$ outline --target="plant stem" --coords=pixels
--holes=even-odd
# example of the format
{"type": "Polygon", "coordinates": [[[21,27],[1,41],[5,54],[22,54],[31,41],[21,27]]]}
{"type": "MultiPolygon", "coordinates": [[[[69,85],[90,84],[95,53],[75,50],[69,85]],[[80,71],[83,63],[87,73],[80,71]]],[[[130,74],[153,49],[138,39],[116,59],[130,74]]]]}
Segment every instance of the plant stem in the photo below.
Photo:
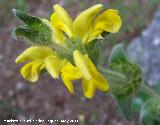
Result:
{"type": "Polygon", "coordinates": [[[152,89],[145,84],[142,84],[142,89],[141,90],[145,93],[153,97],[157,97],[160,98],[160,95],[158,94],[152,89]]]}
{"type": "Polygon", "coordinates": [[[98,67],[99,71],[107,77],[107,79],[115,80],[115,79],[119,81],[126,81],[127,79],[124,75],[110,70],[107,70],[102,67],[98,67]]]}

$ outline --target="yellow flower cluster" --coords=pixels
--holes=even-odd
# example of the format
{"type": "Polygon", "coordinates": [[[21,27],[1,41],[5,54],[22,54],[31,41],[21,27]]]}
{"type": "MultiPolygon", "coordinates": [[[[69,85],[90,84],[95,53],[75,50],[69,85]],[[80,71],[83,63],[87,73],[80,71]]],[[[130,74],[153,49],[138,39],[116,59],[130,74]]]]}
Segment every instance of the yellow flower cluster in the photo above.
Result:
{"type": "MultiPolygon", "coordinates": [[[[60,59],[55,51],[48,47],[33,46],[27,49],[16,59],[16,63],[22,63],[27,61],[31,61],[24,65],[21,69],[21,73],[24,78],[32,82],[37,82],[39,73],[43,70],[46,69],[53,78],[57,78],[61,77],[65,85],[71,93],[74,93],[72,82],[73,80],[82,79],[82,84],[84,95],[88,98],[92,98],[96,89],[103,91],[108,91],[109,87],[107,80],[98,72],[95,66],[90,59],[87,53],[85,54],[75,49],[72,54],[73,58],[74,64],[73,64],[66,59],[60,59]]],[[[80,38],[83,44],[90,42],[100,36],[103,31],[113,33],[117,32],[120,28],[121,24],[121,19],[116,10],[108,9],[110,10],[103,10],[103,5],[99,4],[92,7],[82,12],[74,21],[65,10],[62,6],[56,4],[54,7],[55,12],[51,16],[51,22],[53,30],[55,34],[55,42],[58,44],[63,46],[67,38],[73,39],[76,38],[80,38]]]]}

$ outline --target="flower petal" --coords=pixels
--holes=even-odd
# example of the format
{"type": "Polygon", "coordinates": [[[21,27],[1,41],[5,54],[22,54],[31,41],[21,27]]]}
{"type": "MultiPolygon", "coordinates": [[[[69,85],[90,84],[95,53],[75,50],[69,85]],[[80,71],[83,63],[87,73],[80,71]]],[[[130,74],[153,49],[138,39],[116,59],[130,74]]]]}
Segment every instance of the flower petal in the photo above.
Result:
{"type": "Polygon", "coordinates": [[[50,55],[55,55],[53,51],[51,51],[53,50],[47,47],[31,47],[27,49],[23,52],[23,53],[19,55],[15,61],[17,64],[25,62],[31,60],[42,60],[40,61],[45,60],[43,59],[50,55]]]}
{"type": "Polygon", "coordinates": [[[55,7],[54,8],[55,12],[60,20],[66,25],[68,26],[68,28],[72,29],[73,21],[72,19],[67,12],[66,10],[65,12],[65,9],[59,5],[57,4],[53,6],[55,7]]]}
{"type": "Polygon", "coordinates": [[[62,74],[61,76],[63,81],[65,85],[68,89],[70,93],[74,93],[73,84],[72,86],[72,82],[69,78],[68,80],[68,75],[63,73],[62,74]]]}
{"type": "Polygon", "coordinates": [[[91,71],[92,73],[93,78],[95,87],[100,90],[103,91],[107,91],[109,88],[109,83],[108,82],[99,72],[95,71],[91,71]]]}
{"type": "Polygon", "coordinates": [[[66,63],[61,69],[62,75],[61,73],[62,79],[64,82],[69,91],[72,93],[75,92],[73,90],[73,86],[71,81],[74,80],[82,78],[82,75],[79,69],[73,66],[71,63],[67,62],[66,63]]]}
{"type": "Polygon", "coordinates": [[[97,14],[102,10],[103,6],[104,5],[98,4],[86,10],[81,13],[80,14],[75,20],[73,26],[73,30],[75,34],[73,35],[77,36],[82,39],[83,43],[85,43],[89,37],[90,36],[92,27],[93,21],[97,14]]]}
{"type": "Polygon", "coordinates": [[[82,79],[82,84],[84,95],[88,98],[92,98],[94,95],[95,91],[95,87],[92,80],[90,80],[82,79]]]}
{"type": "Polygon", "coordinates": [[[94,65],[90,59],[89,60],[89,66],[92,76],[93,84],[94,82],[95,87],[102,91],[107,91],[109,88],[109,84],[107,80],[99,73],[94,65]]]}
{"type": "Polygon", "coordinates": [[[94,22],[94,26],[93,30],[92,37],[97,37],[104,31],[112,33],[114,33],[118,32],[119,28],[120,29],[122,22],[117,10],[110,9],[108,10],[107,10],[101,14],[96,18],[94,22]]]}
{"type": "Polygon", "coordinates": [[[76,49],[73,53],[74,62],[75,64],[80,70],[86,79],[89,80],[91,79],[91,75],[89,70],[88,67],[88,56],[84,55],[83,55],[77,50],[76,49]]]}
{"type": "Polygon", "coordinates": [[[58,43],[63,43],[65,41],[66,37],[64,33],[66,33],[70,38],[72,35],[72,27],[73,23],[72,19],[69,15],[65,10],[65,9],[60,6],[61,5],[56,4],[54,7],[55,13],[54,12],[51,16],[51,23],[54,29],[56,39],[58,40],[54,41],[58,43]]]}
{"type": "Polygon", "coordinates": [[[32,82],[36,82],[38,79],[38,75],[40,71],[40,68],[42,65],[42,63],[38,62],[33,61],[35,62],[31,62],[27,64],[26,64],[22,67],[20,73],[21,71],[22,76],[27,80],[32,82]]]}
{"type": "Polygon", "coordinates": [[[61,72],[68,75],[68,78],[73,80],[77,79],[82,78],[82,74],[80,70],[76,67],[71,64],[72,63],[66,62],[64,66],[61,68],[61,72]]]}
{"type": "Polygon", "coordinates": [[[54,78],[59,78],[59,74],[61,70],[61,67],[65,64],[65,60],[61,60],[59,59],[55,56],[50,56],[46,58],[45,61],[45,66],[50,75],[54,78]]]}

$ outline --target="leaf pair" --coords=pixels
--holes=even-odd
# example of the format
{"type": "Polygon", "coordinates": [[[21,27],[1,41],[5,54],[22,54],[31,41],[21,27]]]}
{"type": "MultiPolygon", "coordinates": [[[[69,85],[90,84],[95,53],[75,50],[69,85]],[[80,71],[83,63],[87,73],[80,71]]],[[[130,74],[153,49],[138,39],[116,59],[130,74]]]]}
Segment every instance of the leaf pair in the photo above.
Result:
{"type": "Polygon", "coordinates": [[[46,19],[41,19],[37,17],[31,16],[21,11],[14,9],[13,10],[14,15],[24,23],[24,25],[19,26],[14,29],[13,35],[16,39],[17,37],[24,38],[25,38],[29,44],[33,45],[48,46],[53,41],[54,35],[54,34],[50,25],[49,21],[45,20],[46,19]]]}

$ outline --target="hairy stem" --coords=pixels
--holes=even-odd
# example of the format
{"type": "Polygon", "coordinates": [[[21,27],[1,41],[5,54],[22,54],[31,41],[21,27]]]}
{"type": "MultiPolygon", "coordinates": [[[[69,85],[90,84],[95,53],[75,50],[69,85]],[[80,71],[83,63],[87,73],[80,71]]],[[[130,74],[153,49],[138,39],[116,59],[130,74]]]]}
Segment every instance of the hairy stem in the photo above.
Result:
{"type": "Polygon", "coordinates": [[[158,94],[152,89],[145,84],[143,84],[141,90],[145,93],[153,97],[156,97],[160,98],[160,95],[158,94]]]}
{"type": "Polygon", "coordinates": [[[110,70],[105,69],[102,67],[98,67],[99,71],[106,76],[108,80],[112,81],[115,80],[122,81],[126,81],[127,79],[124,75],[110,70]]]}

